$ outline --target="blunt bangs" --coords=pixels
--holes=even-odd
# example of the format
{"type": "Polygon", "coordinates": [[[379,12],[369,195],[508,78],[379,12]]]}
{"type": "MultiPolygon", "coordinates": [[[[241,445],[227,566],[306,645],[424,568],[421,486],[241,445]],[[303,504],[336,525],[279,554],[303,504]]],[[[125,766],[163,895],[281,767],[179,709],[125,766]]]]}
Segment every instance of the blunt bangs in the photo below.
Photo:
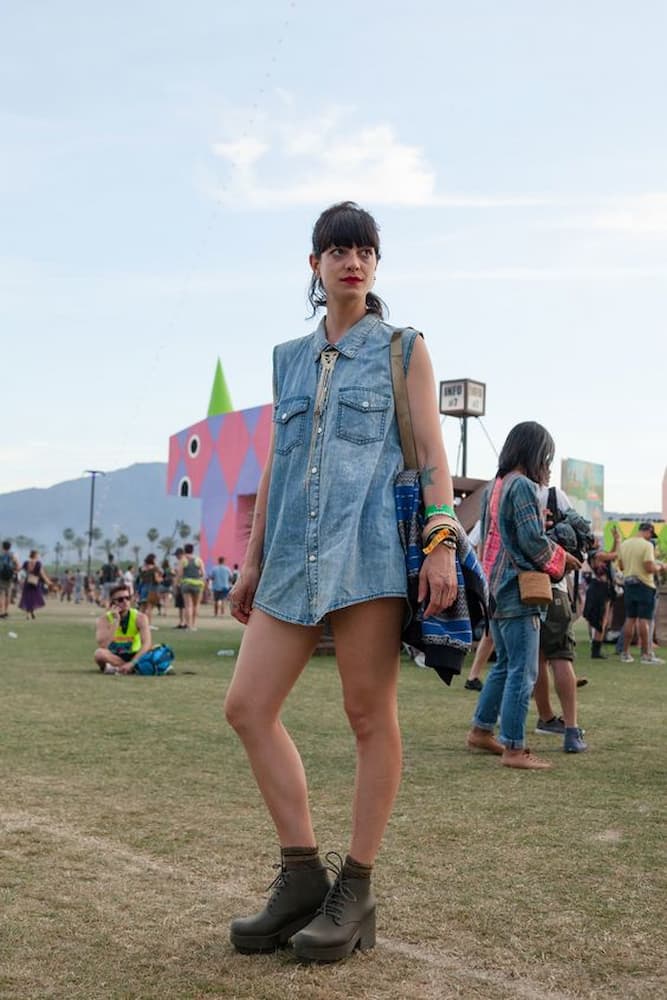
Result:
{"type": "Polygon", "coordinates": [[[375,251],[378,261],[380,257],[379,235],[377,225],[371,215],[353,202],[344,202],[335,205],[324,211],[317,221],[313,230],[312,247],[314,256],[319,257],[332,246],[351,247],[372,247],[375,251]]]}

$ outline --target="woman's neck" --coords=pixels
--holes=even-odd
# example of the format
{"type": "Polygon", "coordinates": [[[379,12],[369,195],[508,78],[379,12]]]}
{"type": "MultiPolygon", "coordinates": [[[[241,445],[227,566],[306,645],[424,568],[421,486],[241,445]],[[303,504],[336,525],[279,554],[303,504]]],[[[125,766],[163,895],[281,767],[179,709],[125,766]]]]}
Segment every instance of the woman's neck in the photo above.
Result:
{"type": "Polygon", "coordinates": [[[325,320],[325,328],[327,340],[332,344],[337,343],[349,329],[361,320],[367,313],[365,305],[361,308],[356,304],[352,307],[339,306],[334,302],[328,302],[325,320]]]}

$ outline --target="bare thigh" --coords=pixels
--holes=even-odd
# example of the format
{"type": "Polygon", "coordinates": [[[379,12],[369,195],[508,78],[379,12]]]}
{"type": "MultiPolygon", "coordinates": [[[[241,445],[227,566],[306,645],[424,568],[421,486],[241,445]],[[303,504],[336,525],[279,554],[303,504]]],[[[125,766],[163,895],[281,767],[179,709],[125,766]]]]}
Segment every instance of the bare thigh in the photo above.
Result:
{"type": "Polygon", "coordinates": [[[239,713],[267,719],[275,717],[315,649],[321,636],[321,628],[297,625],[281,621],[256,608],[252,612],[244,634],[232,680],[225,701],[226,714],[232,724],[239,713]]]}
{"type": "Polygon", "coordinates": [[[343,688],[346,711],[353,714],[357,711],[372,712],[375,707],[384,710],[395,703],[396,691],[400,660],[400,635],[405,603],[402,598],[383,598],[335,611],[331,616],[338,666],[343,688]]]}

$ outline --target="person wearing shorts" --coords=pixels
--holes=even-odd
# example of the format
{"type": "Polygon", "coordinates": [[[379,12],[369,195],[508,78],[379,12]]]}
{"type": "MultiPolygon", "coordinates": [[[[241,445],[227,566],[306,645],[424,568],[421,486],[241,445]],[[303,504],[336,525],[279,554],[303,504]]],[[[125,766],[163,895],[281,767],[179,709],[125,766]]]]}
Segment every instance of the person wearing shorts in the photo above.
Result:
{"type": "Polygon", "coordinates": [[[94,659],[101,672],[108,674],[128,674],[133,672],[135,661],[151,648],[152,642],[149,622],[146,615],[130,606],[131,593],[125,584],[118,584],[110,591],[110,608],[98,620],[96,628],[96,639],[98,646],[94,654],[94,659]]]}
{"type": "Polygon", "coordinates": [[[540,651],[538,676],[533,693],[538,713],[536,733],[562,735],[564,739],[563,750],[569,753],[579,753],[588,749],[577,721],[577,680],[573,666],[576,643],[573,626],[574,617],[566,581],[552,585],[552,602],[548,607],[546,618],[541,622],[540,635],[540,651]],[[551,667],[555,689],[561,705],[562,717],[555,716],[550,702],[547,663],[551,667]]]}
{"type": "Polygon", "coordinates": [[[229,567],[225,563],[224,557],[220,556],[217,564],[213,568],[209,576],[213,592],[214,608],[214,616],[224,616],[224,603],[228,596],[232,585],[232,573],[229,567]]]}
{"type": "Polygon", "coordinates": [[[650,645],[650,625],[654,615],[656,594],[655,574],[665,569],[663,564],[655,560],[655,553],[651,540],[656,537],[653,524],[649,522],[641,522],[636,535],[622,542],[619,553],[619,565],[624,574],[624,589],[625,619],[621,660],[627,663],[633,662],[633,657],[630,653],[630,647],[636,627],[641,648],[641,663],[659,665],[666,662],[655,655],[650,645]]]}
{"type": "MultiPolygon", "coordinates": [[[[573,626],[574,615],[568,589],[567,576],[557,582],[552,582],[552,601],[548,608],[546,616],[541,622],[538,675],[533,692],[538,714],[536,733],[556,735],[562,735],[564,739],[564,752],[577,753],[585,751],[587,747],[577,721],[577,680],[573,666],[576,643],[573,626]],[[549,678],[547,664],[551,666],[556,692],[561,705],[562,717],[556,716],[551,705],[549,693],[549,678]]],[[[556,487],[556,500],[559,512],[564,513],[571,508],[570,500],[563,491],[556,487]]],[[[539,492],[541,503],[547,504],[548,491],[544,488],[539,492]]]]}

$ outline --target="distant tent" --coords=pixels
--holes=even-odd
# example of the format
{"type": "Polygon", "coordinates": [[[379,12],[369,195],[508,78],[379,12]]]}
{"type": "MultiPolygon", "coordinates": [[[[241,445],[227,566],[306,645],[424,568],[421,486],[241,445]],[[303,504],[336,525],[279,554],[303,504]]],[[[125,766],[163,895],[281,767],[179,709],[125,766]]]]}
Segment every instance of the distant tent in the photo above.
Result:
{"type": "Polygon", "coordinates": [[[234,408],[231,399],[222,368],[220,360],[218,358],[214,379],[207,416],[210,417],[225,413],[232,412],[234,408]]]}

